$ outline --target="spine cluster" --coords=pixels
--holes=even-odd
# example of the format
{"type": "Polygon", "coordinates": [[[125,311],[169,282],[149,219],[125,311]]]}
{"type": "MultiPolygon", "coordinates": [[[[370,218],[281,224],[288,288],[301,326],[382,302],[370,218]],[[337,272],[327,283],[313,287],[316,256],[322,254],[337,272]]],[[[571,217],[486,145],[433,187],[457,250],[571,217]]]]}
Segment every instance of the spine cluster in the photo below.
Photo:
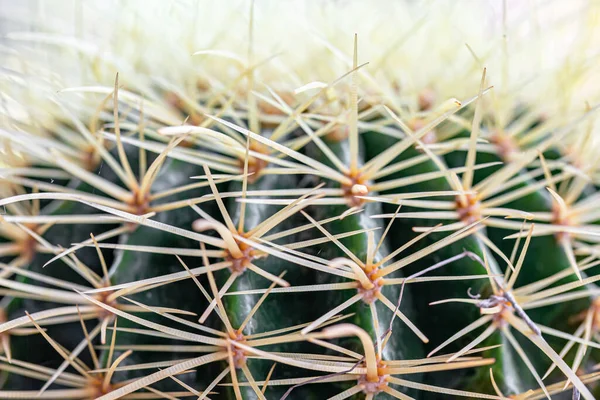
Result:
{"type": "Polygon", "coordinates": [[[263,81],[259,69],[277,59],[259,60],[252,34],[259,29],[251,7],[248,53],[243,57],[216,49],[198,51],[202,57],[223,57],[228,77],[194,73],[149,79],[144,69],[115,58],[97,59],[93,49],[56,35],[13,33],[10,40],[45,46],[72,46],[84,64],[115,71],[111,85],[81,83],[51,95],[49,82],[31,105],[16,94],[29,84],[17,80],[6,87],[11,95],[0,120],[0,370],[3,376],[0,398],[91,399],[197,398],[202,399],[427,399],[463,397],[489,399],[594,398],[598,395],[596,364],[600,357],[599,252],[597,157],[593,156],[595,104],[551,116],[530,97],[518,97],[490,77],[498,74],[479,57],[466,75],[472,92],[440,90],[439,81],[416,88],[382,80],[377,68],[387,64],[385,48],[376,60],[363,60],[358,36],[345,38],[353,44],[348,55],[333,48],[348,68],[336,75],[304,81],[300,74],[286,82],[284,74],[263,81]],[[47,111],[44,119],[35,120],[41,108],[47,111]]]}

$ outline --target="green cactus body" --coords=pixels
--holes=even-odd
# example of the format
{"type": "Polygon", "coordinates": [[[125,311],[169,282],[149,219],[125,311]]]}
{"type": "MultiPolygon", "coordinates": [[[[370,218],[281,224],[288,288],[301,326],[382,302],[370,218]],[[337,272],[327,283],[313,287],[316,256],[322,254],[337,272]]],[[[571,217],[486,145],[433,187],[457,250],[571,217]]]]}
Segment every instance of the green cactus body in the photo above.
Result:
{"type": "MultiPolygon", "coordinates": [[[[174,255],[157,253],[151,251],[117,250],[115,260],[110,269],[111,285],[120,285],[164,275],[186,271],[174,255]]],[[[157,306],[182,310],[198,314],[208,303],[191,279],[186,279],[180,282],[165,284],[148,291],[142,291],[127,297],[149,306],[157,306]]],[[[195,354],[174,352],[138,351],[134,345],[165,345],[187,344],[180,341],[150,336],[141,337],[126,331],[117,331],[116,343],[126,350],[130,344],[134,351],[124,362],[122,366],[145,364],[190,358],[195,354]]],[[[174,235],[170,233],[144,226],[137,226],[132,232],[121,236],[121,243],[130,246],[153,246],[167,248],[198,249],[198,243],[193,240],[174,235]]],[[[153,185],[153,191],[157,192],[177,187],[188,182],[189,177],[202,173],[202,168],[176,160],[168,159],[163,166],[153,185]]],[[[180,227],[190,227],[197,215],[189,206],[160,214],[156,221],[180,227]]],[[[123,380],[144,376],[148,371],[140,368],[118,372],[116,378],[123,380]]],[[[198,197],[203,194],[208,194],[208,189],[203,189],[177,194],[161,201],[170,201],[187,199],[191,196],[198,197]]],[[[128,319],[119,318],[117,327],[127,329],[141,327],[128,319]]],[[[181,257],[191,268],[202,265],[200,257],[181,257]]],[[[178,385],[170,380],[165,380],[160,387],[163,390],[175,390],[178,385]]],[[[158,323],[164,323],[165,319],[149,311],[144,317],[158,323]]],[[[190,384],[195,382],[192,374],[183,375],[183,380],[190,384]]],[[[108,351],[104,350],[101,358],[105,363],[108,351]]],[[[125,351],[116,351],[113,360],[125,351]]],[[[107,347],[112,336],[108,334],[107,347]]]]}
{"type": "MultiPolygon", "coordinates": [[[[315,221],[338,215],[343,217],[335,221],[324,227],[333,235],[362,230],[371,230],[374,234],[373,248],[380,240],[386,226],[380,221],[369,217],[381,213],[381,205],[376,203],[365,203],[359,213],[342,216],[348,209],[348,205],[332,206],[314,206],[311,213],[315,221]]],[[[349,320],[367,331],[374,340],[382,338],[390,325],[392,312],[382,301],[368,294],[365,298],[359,300],[343,312],[354,314],[349,320]],[[374,326],[373,307],[376,311],[379,327],[374,326]]],[[[394,318],[393,333],[384,349],[382,363],[386,360],[415,359],[423,356],[422,343],[412,330],[398,318],[394,318]]],[[[348,290],[318,293],[312,303],[323,314],[351,299],[365,289],[348,290]]],[[[341,243],[359,260],[366,262],[369,248],[367,232],[340,239],[341,243]]],[[[339,257],[349,257],[335,243],[327,243],[318,247],[317,255],[327,260],[333,260],[339,257]]],[[[348,143],[334,140],[326,140],[325,142],[335,155],[347,165],[349,153],[348,143]]],[[[401,311],[413,322],[415,317],[412,311],[411,289],[406,287],[403,294],[401,311]]],[[[396,306],[400,292],[400,285],[390,285],[378,290],[396,306]]],[[[376,264],[389,254],[389,237],[382,244],[373,258],[373,263],[376,264]]],[[[321,284],[339,282],[343,279],[316,271],[315,281],[321,284]]],[[[358,352],[362,351],[360,342],[354,339],[344,339],[339,344],[358,352]]],[[[306,152],[314,158],[323,162],[327,162],[319,150],[309,146],[306,152]]],[[[389,277],[394,278],[403,277],[399,271],[389,277]]],[[[421,377],[417,374],[410,377],[418,382],[421,377]]],[[[383,398],[387,398],[385,394],[379,394],[383,398]]],[[[366,147],[361,143],[361,148],[366,147]]]]}
{"type": "MultiPolygon", "coordinates": [[[[2,109],[0,135],[0,211],[6,206],[9,217],[0,217],[0,312],[0,345],[11,353],[0,357],[0,398],[100,399],[163,398],[355,400],[471,398],[527,400],[565,395],[590,400],[598,390],[594,363],[600,360],[600,318],[597,211],[597,160],[584,162],[591,148],[593,106],[572,117],[548,115],[574,102],[565,94],[560,106],[526,103],[506,91],[508,76],[488,103],[491,79],[485,68],[478,91],[460,101],[438,88],[443,82],[423,82],[413,70],[391,75],[386,53],[368,65],[358,65],[358,40],[355,35],[353,59],[347,58],[337,40],[323,35],[324,52],[312,53],[309,73],[299,73],[263,58],[271,50],[254,47],[254,14],[252,10],[247,57],[218,48],[218,34],[196,76],[177,76],[183,87],[158,76],[129,77],[132,91],[119,94],[118,74],[114,86],[76,87],[66,91],[107,96],[94,110],[83,105],[76,116],[63,103],[54,123],[27,124],[2,109]],[[38,233],[54,250],[45,254],[11,228],[37,233],[41,224],[19,224],[9,219],[37,211],[40,200],[42,215],[57,216],[60,222],[38,233]],[[211,72],[208,59],[217,56],[235,66],[211,72]],[[323,61],[330,52],[340,59],[343,71],[323,61]],[[85,223],[71,223],[66,217],[85,213],[85,223]],[[56,183],[37,180],[50,176],[56,170],[56,183]],[[61,260],[47,261],[68,248],[61,260]]],[[[47,35],[20,38],[76,48],[82,59],[93,58],[94,81],[103,81],[96,50],[47,35]]],[[[494,58],[469,45],[476,62],[463,67],[470,75],[494,58]]],[[[126,71],[153,71],[153,65],[135,62],[126,71]]],[[[508,46],[502,50],[502,75],[508,75],[508,46]]],[[[167,53],[176,72],[182,50],[167,53]]],[[[128,64],[114,57],[109,70],[128,64]]],[[[368,38],[376,42],[387,30],[368,38]]]]}
{"type": "MultiPolygon", "coordinates": [[[[241,333],[245,336],[276,330],[291,326],[297,325],[303,316],[310,322],[310,314],[303,310],[310,308],[304,296],[293,294],[270,294],[256,311],[241,333]]],[[[275,276],[279,276],[285,272],[283,279],[293,285],[309,284],[310,271],[271,255],[254,261],[256,265],[275,276]]],[[[224,297],[223,303],[233,327],[238,329],[260,299],[261,295],[233,295],[224,297]]],[[[249,231],[263,221],[277,212],[281,207],[271,205],[245,204],[244,233],[249,231]]],[[[282,177],[274,175],[263,175],[256,182],[248,184],[247,190],[273,190],[297,187],[297,179],[294,175],[282,177]]],[[[272,282],[247,269],[237,278],[228,291],[231,293],[267,287],[272,282]]],[[[265,379],[273,363],[257,359],[247,359],[248,367],[256,380],[265,379]]],[[[241,203],[232,198],[226,206],[235,225],[238,226],[240,219],[241,203]]],[[[299,353],[307,350],[305,346],[294,344],[272,345],[267,347],[272,351],[285,352],[295,351],[299,353]]],[[[273,234],[299,225],[299,218],[295,215],[277,225],[270,233],[273,234]]],[[[274,387],[265,391],[266,398],[280,398],[286,389],[274,387]]],[[[246,386],[242,388],[243,398],[256,399],[256,395],[251,387],[246,386]]],[[[295,376],[286,371],[279,371],[276,366],[272,378],[287,378],[295,376]]],[[[237,181],[229,185],[228,191],[242,191],[242,184],[237,181]]],[[[311,398],[310,390],[300,388],[294,395],[300,393],[307,398],[311,398]]],[[[231,272],[224,271],[219,278],[223,284],[231,272]]],[[[295,241],[297,234],[285,238],[281,244],[295,241]]],[[[232,390],[228,390],[226,395],[233,399],[235,398],[232,390]]],[[[221,369],[228,367],[222,364],[221,369]]]]}
{"type": "MultiPolygon", "coordinates": [[[[28,359],[32,362],[37,362],[44,365],[58,367],[63,360],[48,344],[44,338],[38,335],[16,336],[11,335],[10,340],[11,356],[17,359],[28,359]],[[39,351],[31,352],[32,347],[39,349],[39,351]]],[[[43,237],[52,237],[51,245],[60,246],[66,249],[79,242],[89,239],[90,232],[97,236],[112,229],[117,229],[117,225],[111,224],[57,224],[44,231],[43,237]]],[[[27,265],[27,270],[52,278],[59,279],[75,284],[86,285],[87,281],[66,264],[59,260],[47,265],[54,254],[36,252],[32,250],[31,259],[27,265]]],[[[7,320],[23,315],[25,311],[33,313],[52,308],[65,306],[65,304],[17,297],[7,296],[2,299],[3,311],[7,320]]],[[[78,321],[62,325],[48,325],[48,333],[59,343],[67,348],[72,348],[78,345],[81,339],[79,335],[81,328],[78,321]]],[[[94,209],[83,204],[68,202],[55,201],[47,204],[40,209],[40,214],[53,216],[97,213],[94,209]]],[[[77,258],[97,274],[102,274],[100,263],[95,250],[83,248],[77,254],[77,258]]],[[[45,284],[11,271],[5,270],[4,279],[12,276],[15,281],[25,284],[40,285],[51,289],[53,285],[45,284]]],[[[16,389],[26,389],[31,387],[31,382],[18,375],[14,375],[14,379],[8,379],[8,387],[16,389]]],[[[74,179],[66,185],[88,192],[93,192],[93,187],[74,179]]],[[[44,226],[39,224],[25,225],[34,232],[44,226]]],[[[29,235],[28,243],[33,246],[39,242],[29,235]]],[[[107,262],[112,262],[112,253],[107,251],[106,258],[107,262]]],[[[15,260],[5,259],[6,264],[12,266],[15,260]]],[[[22,251],[20,256],[25,256],[26,251],[22,251]]],[[[84,360],[89,361],[89,357],[83,356],[84,360]]]]}

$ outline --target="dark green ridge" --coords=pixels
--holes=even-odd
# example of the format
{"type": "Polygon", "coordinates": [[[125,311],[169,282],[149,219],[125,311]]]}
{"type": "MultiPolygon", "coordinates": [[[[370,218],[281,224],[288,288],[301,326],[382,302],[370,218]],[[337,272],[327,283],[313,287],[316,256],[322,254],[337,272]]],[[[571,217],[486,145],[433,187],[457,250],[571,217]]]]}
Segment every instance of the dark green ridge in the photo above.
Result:
{"type": "MultiPolygon", "coordinates": [[[[29,335],[27,336],[11,336],[11,349],[13,358],[27,361],[50,367],[57,367],[63,362],[63,358],[53,349],[41,335],[29,335]],[[35,353],[30,350],[36,348],[35,353]]],[[[53,226],[43,236],[54,245],[60,245],[68,249],[72,244],[86,240],[91,232],[97,235],[115,227],[107,224],[85,225],[62,224],[53,226]]],[[[42,266],[54,256],[50,254],[42,254],[38,253],[30,263],[24,267],[29,270],[48,276],[77,284],[90,286],[90,284],[59,259],[46,267],[42,266]]],[[[73,323],[48,326],[47,331],[50,336],[67,349],[74,349],[83,337],[80,322],[73,323]]],[[[58,307],[69,306],[67,304],[28,299],[14,298],[9,304],[7,311],[8,319],[18,318],[25,315],[25,311],[32,313],[58,307]]],[[[53,210],[52,215],[94,213],[93,209],[83,204],[72,202],[57,202],[58,207],[53,210]]],[[[77,252],[78,258],[101,276],[101,266],[95,249],[84,248],[77,252]]],[[[12,373],[6,387],[26,389],[31,385],[41,388],[44,382],[22,377],[12,373]]],[[[14,276],[17,281],[43,287],[55,287],[50,285],[20,276],[14,276]]],[[[107,263],[112,262],[112,250],[103,250],[107,263]]],[[[91,363],[91,359],[85,351],[80,358],[87,363],[91,363]]]]}
{"type": "MultiPolygon", "coordinates": [[[[429,306],[429,302],[438,300],[448,297],[463,297],[470,287],[474,293],[487,285],[485,280],[474,280],[470,281],[455,281],[451,284],[443,282],[435,282],[419,284],[412,284],[415,295],[419,300],[414,302],[417,309],[417,318],[421,319],[431,327],[424,325],[423,329],[430,339],[430,346],[440,341],[445,333],[438,326],[462,326],[472,320],[473,315],[465,315],[464,311],[450,314],[447,310],[439,310],[439,315],[436,308],[453,307],[453,305],[446,305],[434,307],[429,306]]],[[[413,274],[439,262],[459,254],[465,250],[473,251],[481,256],[479,245],[471,236],[446,247],[423,259],[406,267],[405,275],[413,274]]],[[[424,219],[407,219],[397,218],[393,224],[388,237],[392,248],[398,248],[419,234],[412,231],[412,226],[435,226],[437,222],[424,219]]],[[[475,261],[466,258],[450,264],[430,275],[463,275],[480,274],[486,271],[475,261]]],[[[372,132],[362,134],[366,139],[367,156],[373,157],[394,144],[398,139],[372,132]]],[[[395,191],[384,192],[381,194],[408,193],[416,191],[431,191],[452,190],[444,178],[434,180],[411,186],[395,191]]],[[[437,167],[431,160],[387,177],[382,181],[435,171],[439,171],[437,167]]],[[[447,233],[432,233],[406,251],[415,252],[445,237],[447,233]]],[[[410,158],[420,154],[416,149],[412,148],[394,161],[410,158]]],[[[384,212],[394,213],[398,206],[383,204],[384,212]]],[[[417,210],[407,206],[403,206],[400,212],[417,210]]]]}
{"type": "MultiPolygon", "coordinates": [[[[61,246],[66,249],[71,247],[73,243],[77,243],[90,239],[90,232],[96,236],[119,226],[115,224],[56,224],[46,231],[43,237],[55,246],[61,246]]],[[[82,277],[75,273],[65,264],[59,261],[54,262],[45,267],[42,266],[53,257],[53,255],[43,254],[36,254],[35,259],[29,264],[28,269],[49,276],[78,284],[89,285],[82,277]]],[[[99,210],[82,203],[63,201],[52,201],[42,200],[40,213],[49,215],[98,214],[102,214],[99,210]]],[[[99,275],[103,272],[95,248],[84,247],[75,252],[78,259],[99,275]]],[[[102,161],[95,171],[98,176],[122,187],[124,186],[115,173],[102,161]]],[[[104,195],[101,191],[88,184],[75,178],[65,184],[68,188],[92,194],[104,195]]],[[[137,165],[139,153],[137,148],[126,145],[125,149],[128,158],[133,165],[137,165]]],[[[112,263],[113,253],[106,248],[103,252],[107,264],[112,263]]],[[[118,242],[118,237],[103,241],[109,243],[114,243],[118,242]]],[[[116,149],[110,151],[112,157],[118,157],[116,149]]],[[[0,259],[3,263],[8,260],[0,259]]],[[[153,156],[149,155],[150,162],[153,156]]]]}
{"type": "MultiPolygon", "coordinates": [[[[111,268],[111,284],[115,285],[172,273],[185,271],[175,256],[171,255],[129,251],[118,251],[118,256],[111,268]]],[[[199,316],[177,315],[194,323],[209,304],[191,278],[172,283],[130,296],[133,299],[150,306],[170,307],[193,312],[199,316]]],[[[199,243],[195,241],[149,227],[139,226],[130,234],[122,239],[122,244],[137,245],[199,249],[199,243]]],[[[187,184],[191,176],[203,174],[202,167],[167,158],[153,185],[153,191],[161,191],[187,184]]],[[[171,360],[177,360],[196,357],[197,353],[174,353],[134,351],[120,366],[171,360]]],[[[175,210],[159,213],[153,220],[190,230],[193,221],[200,217],[190,206],[175,210]]],[[[117,344],[154,344],[171,345],[178,344],[189,345],[194,343],[175,340],[135,335],[119,332],[117,336],[117,344]]],[[[138,314],[145,319],[174,327],[191,332],[196,332],[193,328],[172,322],[154,313],[138,314]]],[[[198,197],[209,193],[209,189],[203,188],[176,194],[160,201],[167,202],[187,199],[191,197],[198,197]]],[[[156,370],[123,371],[114,374],[113,383],[127,379],[144,376],[156,370]]],[[[152,385],[161,390],[181,390],[181,386],[169,378],[152,385]]],[[[201,258],[181,257],[190,269],[204,265],[201,258]]],[[[193,387],[197,386],[195,374],[185,374],[178,377],[193,387]]],[[[118,318],[118,327],[144,328],[137,324],[122,318],[118,318]]],[[[216,210],[207,210],[213,206],[204,204],[202,208],[216,216],[216,210]]],[[[123,351],[115,351],[114,361],[123,351]]],[[[103,351],[102,361],[106,359],[107,351],[103,351]]],[[[209,287],[201,276],[204,286],[209,287]]],[[[107,344],[109,343],[110,335],[107,335],[107,344]]],[[[204,375],[197,378],[203,380],[204,375]]]]}
{"type": "MultiPolygon", "coordinates": [[[[25,337],[15,336],[11,337],[11,345],[12,357],[50,367],[58,367],[63,361],[62,357],[53,349],[41,335],[30,335],[25,337]],[[31,352],[32,346],[38,350],[31,352]]],[[[91,232],[96,236],[119,226],[115,224],[56,224],[46,231],[43,237],[53,245],[61,246],[66,249],[77,243],[88,240],[91,232]]],[[[28,270],[76,284],[90,286],[88,282],[59,259],[44,267],[45,263],[55,255],[51,254],[36,253],[31,262],[25,266],[28,270]]],[[[56,201],[41,201],[40,214],[51,215],[99,214],[99,210],[81,203],[55,200],[56,201]]],[[[80,324],[76,323],[47,326],[47,332],[51,337],[67,349],[74,349],[83,337],[80,324]]],[[[25,311],[32,313],[66,305],[52,302],[27,299],[14,298],[9,304],[7,311],[8,320],[25,315],[25,311]]],[[[79,260],[100,276],[103,272],[95,248],[81,248],[76,253],[79,260]]],[[[4,387],[15,389],[41,388],[44,382],[23,377],[16,374],[11,374],[4,387]]],[[[68,182],[64,182],[67,187],[90,193],[98,192],[95,188],[75,178],[68,182]]],[[[109,168],[103,168],[100,164],[96,174],[113,182],[116,177],[109,168]]],[[[17,281],[43,287],[55,287],[21,276],[14,276],[17,281]]],[[[108,265],[113,262],[113,250],[104,249],[103,254],[108,265]]],[[[86,364],[92,364],[88,352],[83,352],[80,357],[86,364]]],[[[120,239],[116,237],[104,241],[108,243],[114,243],[120,239]]],[[[2,262],[9,263],[10,259],[3,257],[2,262]]],[[[87,322],[88,330],[92,322],[87,322]]]]}
{"type": "MultiPolygon", "coordinates": [[[[523,268],[515,287],[537,281],[569,267],[568,261],[563,251],[557,244],[554,237],[548,236],[544,237],[533,238],[523,268]]],[[[564,330],[568,332],[572,330],[565,326],[569,316],[575,315],[590,304],[588,299],[583,299],[578,301],[574,301],[529,311],[528,315],[536,322],[564,330]]],[[[511,372],[515,371],[512,365],[505,365],[507,349],[503,350],[492,350],[487,355],[498,359],[502,356],[502,362],[500,368],[494,368],[498,385],[507,393],[514,393],[518,388],[533,387],[537,386],[530,373],[525,369],[523,374],[518,374],[511,378],[511,372]]],[[[551,200],[546,192],[540,190],[506,205],[506,207],[530,211],[547,211],[551,209],[551,200]]],[[[549,365],[548,359],[534,346],[517,332],[515,335],[527,353],[538,367],[538,371],[544,371],[549,365]]],[[[514,241],[502,239],[513,232],[507,230],[491,228],[486,230],[488,237],[506,254],[510,255],[514,241]]],[[[445,156],[451,167],[463,166],[467,152],[455,152],[445,156]]],[[[496,155],[487,153],[477,154],[477,163],[484,163],[500,160],[496,155]]],[[[484,171],[475,171],[474,181],[478,182],[502,166],[498,166],[484,171]]],[[[474,389],[482,390],[482,377],[483,372],[479,371],[472,381],[474,389]]],[[[565,342],[546,335],[546,338],[558,352],[565,342]]],[[[492,337],[482,345],[489,345],[506,340],[499,337],[492,337]]],[[[513,357],[509,357],[517,362],[522,371],[525,367],[512,350],[513,357]]],[[[573,275],[560,281],[559,284],[575,281],[577,277],[573,275]]],[[[528,181],[518,187],[522,187],[535,181],[528,181]]],[[[459,285],[453,283],[452,288],[456,290],[459,285]]],[[[557,379],[562,379],[562,375],[558,373],[557,379]]],[[[488,380],[488,393],[491,388],[488,380]]],[[[469,237],[466,241],[473,240],[469,237]]]]}
{"type": "MultiPolygon", "coordinates": [[[[308,305],[311,294],[297,293],[288,294],[270,294],[254,315],[243,331],[245,336],[274,330],[309,322],[316,317],[311,316],[308,305]]],[[[305,267],[294,264],[273,256],[268,256],[252,262],[257,266],[277,276],[286,271],[284,278],[292,286],[306,285],[311,283],[312,271],[305,267]]],[[[224,296],[223,303],[234,330],[239,327],[262,295],[242,295],[240,296],[224,296]]],[[[248,184],[248,190],[273,190],[298,187],[298,175],[266,175],[260,177],[256,182],[248,184]]],[[[284,207],[257,203],[247,203],[244,222],[244,231],[247,232],[284,207]]],[[[236,280],[227,292],[232,292],[269,287],[272,282],[247,269],[236,280]]],[[[266,378],[273,364],[270,360],[247,359],[247,364],[255,380],[261,381],[266,378]]],[[[314,352],[317,346],[298,343],[276,345],[260,347],[264,350],[279,352],[314,352]]],[[[271,379],[281,379],[303,377],[308,371],[300,371],[279,364],[275,369],[271,379]]],[[[295,227],[303,223],[302,218],[296,214],[282,222],[266,235],[295,227]]],[[[235,225],[239,224],[241,205],[236,199],[228,199],[227,208],[235,225]]],[[[269,398],[281,398],[288,387],[274,386],[267,388],[265,395],[269,398]]],[[[293,396],[305,396],[301,398],[315,398],[310,394],[315,388],[314,384],[293,390],[293,396]]],[[[242,386],[241,391],[245,399],[258,398],[251,387],[242,386]]],[[[220,287],[230,275],[230,270],[216,272],[220,287]]],[[[279,240],[277,244],[291,243],[300,240],[300,235],[296,234],[279,240]]],[[[228,191],[242,191],[242,182],[231,182],[228,191]]],[[[223,388],[228,398],[235,399],[233,389],[223,388]]],[[[238,381],[245,381],[242,370],[238,370],[238,381]]],[[[221,370],[229,366],[225,363],[221,363],[221,370]]]]}
{"type": "MultiPolygon", "coordinates": [[[[413,293],[417,319],[415,322],[430,339],[430,343],[425,346],[427,351],[431,351],[453,334],[478,318],[480,314],[476,307],[464,304],[452,303],[430,306],[431,302],[448,298],[465,298],[469,290],[473,293],[479,293],[485,298],[490,292],[488,280],[464,280],[466,281],[436,282],[413,284],[413,293]]],[[[476,370],[462,370],[425,374],[425,382],[429,384],[465,390],[479,390],[485,393],[494,393],[489,378],[489,369],[484,367],[476,370]]],[[[531,387],[522,369],[527,367],[515,363],[515,354],[502,348],[487,351],[482,355],[497,359],[493,367],[497,383],[501,388],[518,390],[522,388],[531,387]]],[[[405,274],[413,274],[430,266],[468,250],[483,257],[481,244],[477,238],[471,236],[449,245],[431,255],[408,266],[405,274]]],[[[402,220],[397,218],[391,230],[390,240],[396,248],[417,235],[412,230],[412,226],[434,226],[436,221],[421,219],[402,220]]],[[[485,273],[484,269],[477,261],[465,258],[445,266],[440,270],[428,275],[468,275],[485,273]]],[[[367,139],[367,154],[373,157],[396,142],[392,137],[371,132],[363,134],[367,139]]],[[[419,191],[451,190],[445,179],[438,179],[424,184],[413,185],[391,193],[419,191]]],[[[384,180],[399,178],[439,170],[433,162],[429,161],[389,176],[384,180]]],[[[436,355],[452,353],[459,350],[477,337],[484,328],[480,329],[458,340],[440,351],[436,355]]],[[[417,251],[445,237],[448,233],[433,233],[417,243],[411,251],[417,251]]],[[[501,343],[506,340],[498,334],[494,334],[481,346],[501,343]]],[[[403,159],[420,154],[412,148],[402,155],[403,159]]],[[[385,212],[394,213],[396,206],[384,204],[385,212]]],[[[430,393],[423,393],[422,398],[435,399],[437,395],[430,393]]],[[[402,212],[417,210],[410,207],[403,207],[402,212]]]]}
{"type": "MultiPolygon", "coordinates": [[[[517,287],[538,281],[570,267],[568,260],[562,249],[558,244],[554,236],[541,236],[532,238],[524,263],[524,267],[519,276],[515,285],[517,287]]],[[[531,316],[533,320],[543,324],[552,326],[557,322],[564,321],[566,317],[589,307],[589,300],[583,299],[581,300],[554,305],[551,310],[531,310],[531,316]]],[[[508,203],[503,207],[533,212],[537,211],[552,212],[552,198],[545,189],[540,189],[521,198],[508,203]]],[[[487,236],[507,255],[511,255],[515,240],[508,240],[503,238],[517,232],[504,229],[494,228],[487,228],[487,236]]],[[[496,155],[488,154],[477,154],[477,162],[482,163],[500,160],[496,155]]],[[[555,284],[557,285],[577,281],[577,275],[573,274],[555,284]]],[[[528,180],[516,186],[512,190],[520,189],[536,182],[533,180],[528,180]]],[[[475,183],[480,181],[487,175],[480,171],[476,171],[474,178],[475,183]]],[[[459,155],[455,155],[454,162],[460,163],[459,155]]],[[[464,152],[461,159],[464,160],[464,152]]]]}
{"type": "MultiPolygon", "coordinates": [[[[419,358],[423,357],[422,342],[403,322],[396,317],[393,328],[393,333],[383,353],[384,360],[399,360],[419,358]]],[[[379,240],[385,228],[385,221],[376,219],[370,219],[370,215],[381,214],[382,210],[380,203],[368,203],[361,213],[347,216],[342,219],[329,223],[325,227],[332,235],[362,229],[380,228],[375,233],[375,242],[379,240]]],[[[319,309],[322,315],[357,294],[352,290],[315,293],[314,307],[319,309]]],[[[343,314],[354,313],[355,315],[347,320],[366,330],[374,340],[376,334],[369,306],[361,300],[345,310],[343,314]]],[[[363,233],[339,240],[360,259],[366,260],[368,241],[367,233],[363,233]]],[[[311,215],[316,220],[342,214],[349,208],[345,205],[339,206],[311,206],[311,215]]],[[[422,329],[413,313],[411,288],[406,286],[403,297],[401,310],[418,328],[422,329]]],[[[349,165],[348,141],[335,142],[325,139],[326,143],[345,165],[349,165]]],[[[327,243],[319,247],[319,256],[329,260],[339,257],[348,257],[333,243],[327,243]]],[[[386,331],[393,313],[378,300],[376,303],[381,331],[386,331]]],[[[362,346],[357,338],[352,337],[339,340],[339,344],[362,354],[362,346]]],[[[385,286],[381,291],[394,304],[398,301],[400,286],[385,286]]],[[[318,272],[315,278],[317,284],[347,281],[332,275],[328,275],[318,272]]],[[[374,258],[375,263],[390,252],[389,248],[397,248],[389,243],[390,234],[374,258]]],[[[307,155],[328,164],[326,157],[314,146],[307,146],[307,155]]],[[[412,396],[419,395],[416,391],[395,387],[399,390],[412,396]]],[[[415,381],[420,381],[420,374],[413,374],[408,378],[415,381]]],[[[376,398],[390,398],[386,393],[379,393],[376,398]]],[[[389,278],[403,277],[402,273],[398,271],[389,278]]],[[[339,187],[337,183],[328,182],[327,187],[339,187]]],[[[364,155],[360,154],[359,164],[363,163],[364,155]]],[[[359,148],[364,149],[362,142],[359,148]]],[[[354,398],[361,398],[360,394],[354,398]]]]}

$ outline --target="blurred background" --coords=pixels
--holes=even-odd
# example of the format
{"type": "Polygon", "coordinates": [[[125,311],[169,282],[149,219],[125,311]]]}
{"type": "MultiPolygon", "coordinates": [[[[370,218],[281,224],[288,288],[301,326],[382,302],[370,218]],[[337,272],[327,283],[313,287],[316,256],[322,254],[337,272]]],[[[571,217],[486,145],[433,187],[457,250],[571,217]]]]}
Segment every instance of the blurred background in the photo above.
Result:
{"type": "MultiPolygon", "coordinates": [[[[466,98],[476,93],[483,67],[487,67],[489,83],[499,97],[512,104],[524,102],[535,104],[541,114],[566,116],[584,110],[585,102],[594,103],[600,92],[596,73],[599,46],[598,2],[593,0],[552,1],[532,0],[385,1],[256,1],[253,8],[249,0],[233,1],[177,0],[166,1],[34,0],[19,1],[0,0],[0,82],[4,107],[15,115],[22,112],[23,102],[32,107],[63,88],[86,85],[112,85],[117,71],[125,85],[152,98],[156,85],[190,92],[203,85],[224,85],[236,76],[240,66],[249,62],[260,63],[256,71],[257,82],[282,93],[316,81],[328,82],[346,73],[350,68],[354,33],[358,34],[358,63],[370,63],[361,70],[362,96],[383,96],[399,104],[415,105],[425,89],[435,94],[434,103],[441,103],[449,98],[466,98]]],[[[42,114],[48,107],[40,104],[42,114]]]]}

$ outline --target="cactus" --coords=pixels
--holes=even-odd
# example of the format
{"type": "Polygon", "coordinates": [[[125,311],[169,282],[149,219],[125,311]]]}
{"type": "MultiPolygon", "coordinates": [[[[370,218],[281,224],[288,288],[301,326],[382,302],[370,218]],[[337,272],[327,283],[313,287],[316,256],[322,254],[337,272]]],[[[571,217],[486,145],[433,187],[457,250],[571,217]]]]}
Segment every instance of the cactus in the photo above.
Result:
{"type": "MultiPolygon", "coordinates": [[[[259,61],[253,36],[257,27],[251,5],[247,58],[215,49],[199,51],[200,56],[225,56],[226,61],[200,74],[177,64],[178,76],[153,79],[151,65],[141,67],[116,56],[98,62],[96,50],[60,36],[19,32],[8,36],[11,41],[75,48],[83,64],[89,62],[98,81],[106,82],[102,74],[118,65],[110,85],[72,85],[57,99],[52,98],[52,82],[30,83],[35,94],[22,95],[27,83],[16,81],[5,86],[19,110],[47,110],[44,119],[17,118],[5,107],[0,122],[0,208],[0,328],[2,384],[0,398],[98,399],[137,398],[287,399],[391,399],[480,398],[485,399],[596,398],[600,341],[596,162],[593,158],[593,123],[598,107],[587,106],[550,116],[530,97],[515,97],[504,80],[500,85],[479,57],[458,80],[471,90],[440,90],[438,82],[409,90],[390,81],[383,87],[376,70],[364,64],[358,35],[343,38],[353,45],[349,56],[328,42],[325,47],[344,60],[344,71],[320,65],[310,77],[274,73],[263,88],[259,68],[271,68],[271,58],[259,61]]],[[[375,66],[385,65],[386,53],[382,49],[375,66]]],[[[31,68],[45,70],[32,57],[31,68]]]]}

